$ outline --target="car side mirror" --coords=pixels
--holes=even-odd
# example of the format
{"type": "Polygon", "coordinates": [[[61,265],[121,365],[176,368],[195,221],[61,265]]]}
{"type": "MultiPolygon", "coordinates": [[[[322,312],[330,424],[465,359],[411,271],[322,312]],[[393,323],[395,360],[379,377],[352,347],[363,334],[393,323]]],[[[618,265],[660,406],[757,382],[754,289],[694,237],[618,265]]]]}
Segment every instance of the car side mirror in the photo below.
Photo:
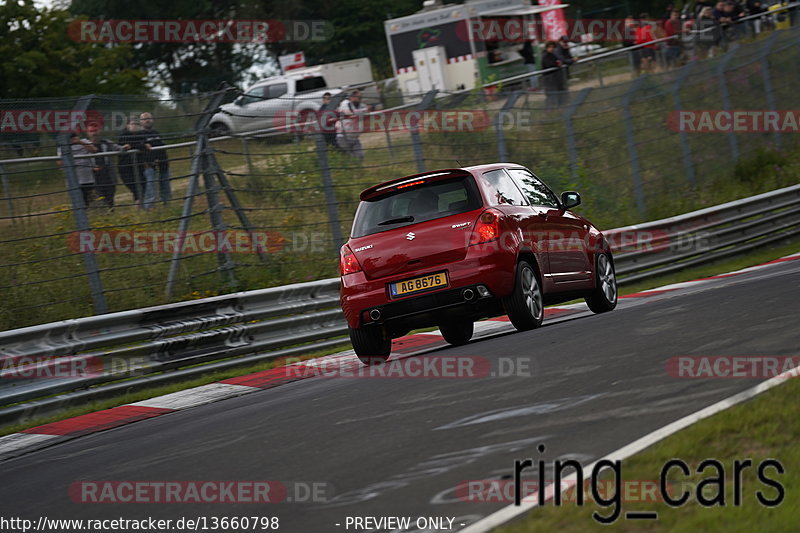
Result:
{"type": "Polygon", "coordinates": [[[573,191],[566,191],[561,194],[561,202],[564,208],[567,209],[580,205],[581,201],[580,193],[573,191]]]}
{"type": "Polygon", "coordinates": [[[233,103],[237,106],[242,106],[243,96],[240,96],[236,98],[233,103]]]}

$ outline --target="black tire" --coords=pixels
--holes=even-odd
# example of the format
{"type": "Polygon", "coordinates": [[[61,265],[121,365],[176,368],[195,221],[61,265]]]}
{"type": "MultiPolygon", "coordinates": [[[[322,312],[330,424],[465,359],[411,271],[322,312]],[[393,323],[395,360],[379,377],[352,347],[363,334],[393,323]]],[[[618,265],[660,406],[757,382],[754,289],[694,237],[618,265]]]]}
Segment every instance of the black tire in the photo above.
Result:
{"type": "Polygon", "coordinates": [[[391,351],[391,339],[386,333],[385,328],[373,326],[374,327],[354,328],[348,328],[351,341],[354,351],[361,362],[368,366],[382,364],[388,359],[391,351]]]}
{"type": "Polygon", "coordinates": [[[616,307],[618,299],[618,293],[615,272],[613,263],[607,253],[597,253],[595,261],[595,276],[596,286],[585,298],[587,304],[590,310],[596,313],[601,313],[611,311],[616,307]]]}
{"type": "Polygon", "coordinates": [[[520,261],[517,266],[514,288],[512,294],[503,300],[504,307],[513,326],[519,331],[526,331],[539,327],[543,321],[544,309],[542,293],[540,281],[533,267],[527,261],[520,261]]]}
{"type": "Polygon", "coordinates": [[[474,323],[470,320],[463,321],[451,322],[440,325],[440,330],[445,341],[452,345],[457,346],[467,344],[471,338],[474,330],[474,323]]]}
{"type": "Polygon", "coordinates": [[[215,137],[226,136],[230,134],[230,129],[223,123],[213,123],[210,127],[210,136],[215,137]]]}

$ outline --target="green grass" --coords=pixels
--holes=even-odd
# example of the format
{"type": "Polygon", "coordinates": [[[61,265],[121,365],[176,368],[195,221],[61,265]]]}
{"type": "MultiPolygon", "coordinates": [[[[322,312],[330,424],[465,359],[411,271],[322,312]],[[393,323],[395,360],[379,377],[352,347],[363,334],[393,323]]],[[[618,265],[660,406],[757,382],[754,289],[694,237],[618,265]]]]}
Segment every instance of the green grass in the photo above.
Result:
{"type": "MultiPolygon", "coordinates": [[[[670,494],[676,498],[684,487],[694,494],[685,505],[677,508],[650,501],[622,501],[622,513],[630,511],[657,511],[658,519],[654,521],[626,521],[623,514],[612,526],[602,526],[594,521],[592,514],[595,510],[604,516],[610,515],[612,508],[604,509],[592,503],[579,507],[572,500],[556,507],[550,502],[543,507],[534,509],[519,521],[494,530],[500,533],[527,533],[557,531],[563,533],[593,531],[641,531],[664,532],[671,531],[784,532],[800,530],[800,450],[795,442],[800,429],[800,381],[791,380],[749,401],[715,415],[673,435],[642,452],[622,461],[622,480],[658,480],[661,469],[665,462],[673,458],[680,458],[689,465],[691,474],[685,477],[676,469],[671,470],[668,480],[676,490],[670,494]],[[717,475],[712,467],[697,475],[697,466],[706,458],[713,458],[721,462],[725,469],[725,485],[726,505],[707,508],[700,505],[695,496],[697,483],[717,475]],[[782,476],[773,469],[766,470],[769,477],[780,482],[785,490],[785,499],[776,508],[765,508],[756,499],[756,492],[761,490],[766,498],[775,499],[778,492],[759,481],[756,474],[757,465],[767,458],[777,459],[786,471],[782,476]],[[751,459],[755,468],[745,469],[742,478],[742,499],[740,507],[733,505],[733,462],[751,459]]],[[[705,496],[712,497],[716,491],[713,484],[705,496]]]]}

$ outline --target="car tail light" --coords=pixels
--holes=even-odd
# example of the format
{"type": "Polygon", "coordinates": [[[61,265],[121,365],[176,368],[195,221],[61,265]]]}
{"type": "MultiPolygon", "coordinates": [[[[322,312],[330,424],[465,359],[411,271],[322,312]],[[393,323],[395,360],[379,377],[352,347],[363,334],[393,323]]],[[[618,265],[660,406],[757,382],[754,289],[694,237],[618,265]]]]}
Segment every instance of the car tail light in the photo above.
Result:
{"type": "Polygon", "coordinates": [[[491,209],[483,212],[478,219],[472,233],[470,241],[470,245],[474,245],[493,241],[498,239],[500,235],[499,222],[499,214],[491,209]]]}
{"type": "Polygon", "coordinates": [[[361,265],[360,264],[348,245],[344,244],[341,248],[340,253],[340,270],[342,275],[354,273],[362,271],[361,265]]]}

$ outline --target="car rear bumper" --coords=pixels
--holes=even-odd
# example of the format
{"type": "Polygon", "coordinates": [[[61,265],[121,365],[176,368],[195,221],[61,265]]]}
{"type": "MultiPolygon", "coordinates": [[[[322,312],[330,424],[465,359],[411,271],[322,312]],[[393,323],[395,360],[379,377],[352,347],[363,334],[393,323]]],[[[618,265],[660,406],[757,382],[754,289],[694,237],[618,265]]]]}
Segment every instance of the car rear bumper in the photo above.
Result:
{"type": "MultiPolygon", "coordinates": [[[[414,316],[426,314],[432,311],[449,310],[447,315],[452,316],[461,313],[465,315],[478,314],[485,308],[492,307],[484,300],[507,296],[513,288],[516,259],[513,253],[498,252],[493,254],[467,258],[461,261],[369,281],[362,271],[342,277],[341,304],[349,326],[355,328],[370,324],[379,324],[402,321],[414,316]],[[425,293],[391,298],[387,284],[441,271],[447,271],[448,286],[425,293]],[[467,288],[473,291],[473,299],[465,298],[464,292],[467,288]],[[488,294],[482,296],[479,286],[487,290],[488,294]]],[[[425,320],[414,322],[416,327],[425,320]]]]}

